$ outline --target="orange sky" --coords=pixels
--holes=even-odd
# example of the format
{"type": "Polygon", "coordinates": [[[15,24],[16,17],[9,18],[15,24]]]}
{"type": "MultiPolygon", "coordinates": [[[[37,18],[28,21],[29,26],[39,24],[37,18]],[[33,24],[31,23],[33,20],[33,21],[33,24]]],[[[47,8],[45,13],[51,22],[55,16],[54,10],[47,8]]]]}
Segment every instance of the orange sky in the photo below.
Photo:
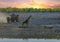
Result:
{"type": "Polygon", "coordinates": [[[22,8],[60,8],[60,0],[0,0],[0,8],[2,8],[3,6],[3,8],[7,7],[11,7],[22,8]]]}

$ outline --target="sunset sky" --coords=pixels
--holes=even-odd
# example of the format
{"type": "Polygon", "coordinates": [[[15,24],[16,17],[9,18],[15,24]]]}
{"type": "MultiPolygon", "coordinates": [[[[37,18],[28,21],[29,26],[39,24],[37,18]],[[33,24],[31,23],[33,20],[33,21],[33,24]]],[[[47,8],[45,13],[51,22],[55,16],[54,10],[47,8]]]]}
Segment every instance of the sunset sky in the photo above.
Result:
{"type": "Polygon", "coordinates": [[[60,8],[60,0],[0,0],[0,8],[12,7],[13,9],[13,7],[20,8],[60,8]]]}

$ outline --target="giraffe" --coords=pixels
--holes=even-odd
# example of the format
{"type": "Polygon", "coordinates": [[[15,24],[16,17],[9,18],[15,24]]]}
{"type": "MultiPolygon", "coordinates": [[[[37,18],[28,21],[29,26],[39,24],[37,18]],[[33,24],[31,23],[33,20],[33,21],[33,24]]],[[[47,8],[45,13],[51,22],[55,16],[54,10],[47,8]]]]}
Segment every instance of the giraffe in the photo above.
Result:
{"type": "Polygon", "coordinates": [[[22,22],[22,27],[23,27],[25,23],[27,27],[28,25],[29,20],[32,16],[31,14],[26,20],[22,22]]]}

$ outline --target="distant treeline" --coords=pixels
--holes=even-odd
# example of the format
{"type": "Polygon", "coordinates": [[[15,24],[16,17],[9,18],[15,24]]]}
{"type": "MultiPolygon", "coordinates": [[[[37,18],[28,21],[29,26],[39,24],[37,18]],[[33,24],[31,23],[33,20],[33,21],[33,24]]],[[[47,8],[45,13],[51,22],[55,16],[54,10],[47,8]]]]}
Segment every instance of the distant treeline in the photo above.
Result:
{"type": "Polygon", "coordinates": [[[0,8],[0,12],[60,12],[60,8],[0,8]]]}

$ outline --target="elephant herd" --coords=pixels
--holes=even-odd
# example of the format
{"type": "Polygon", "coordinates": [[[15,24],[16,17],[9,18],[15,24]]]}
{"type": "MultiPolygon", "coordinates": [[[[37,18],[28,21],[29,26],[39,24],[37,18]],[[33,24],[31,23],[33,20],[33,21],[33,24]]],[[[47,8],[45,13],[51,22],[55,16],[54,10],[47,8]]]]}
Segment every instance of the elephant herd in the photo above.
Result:
{"type": "Polygon", "coordinates": [[[11,16],[6,18],[7,19],[7,23],[19,22],[18,21],[19,15],[11,14],[13,15],[9,15],[11,16]]]}

